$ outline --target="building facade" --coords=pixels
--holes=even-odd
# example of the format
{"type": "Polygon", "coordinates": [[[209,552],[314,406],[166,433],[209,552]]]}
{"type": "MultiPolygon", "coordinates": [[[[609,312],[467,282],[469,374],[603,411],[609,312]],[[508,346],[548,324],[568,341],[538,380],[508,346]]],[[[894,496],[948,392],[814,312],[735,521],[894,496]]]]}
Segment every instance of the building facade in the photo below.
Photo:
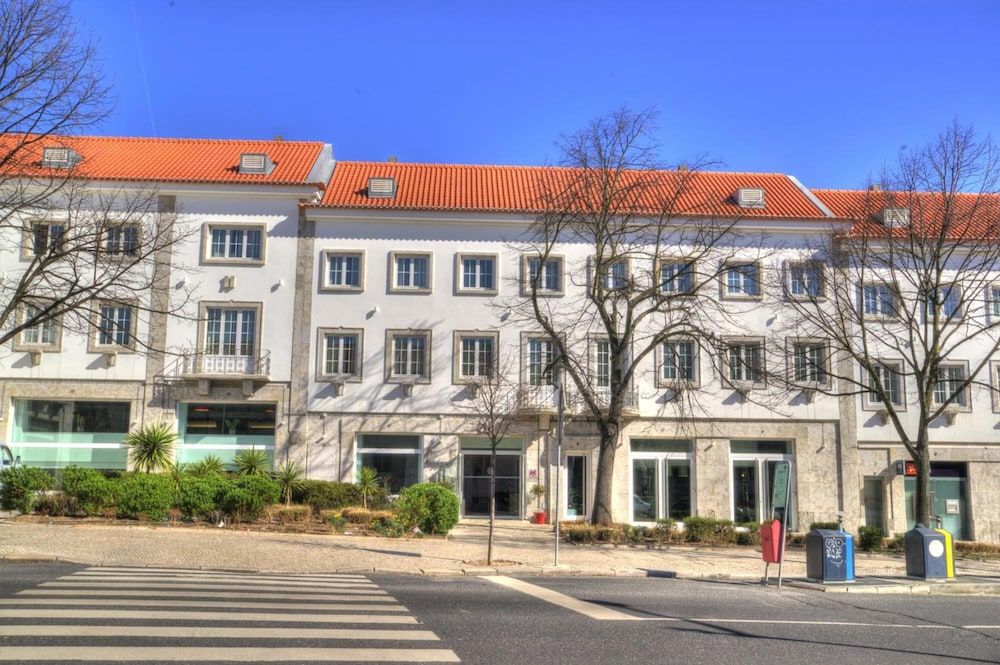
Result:
{"type": "MultiPolygon", "coordinates": [[[[592,507],[599,436],[585,409],[568,394],[566,434],[561,459],[556,458],[554,388],[546,371],[552,348],[536,328],[510,316],[530,271],[542,271],[553,298],[570,298],[581,286],[569,277],[585,269],[593,248],[569,242],[559,246],[552,264],[533,265],[529,239],[535,184],[545,169],[334,161],[328,144],[285,142],[74,139],[90,187],[154,187],[160,208],[186,234],[160,262],[165,290],[189,299],[182,315],[157,314],[156,308],[100,311],[92,330],[23,330],[0,360],[0,428],[22,462],[51,469],[73,464],[112,469],[127,467],[123,436],[140,422],[166,419],[180,432],[179,462],[191,462],[212,454],[230,462],[241,449],[264,449],[277,463],[295,459],[311,478],[350,481],[362,466],[375,467],[393,491],[422,480],[447,481],[460,493],[464,516],[485,515],[488,505],[487,446],[469,414],[470,384],[491,358],[508,358],[528,396],[502,449],[497,467],[497,514],[522,518],[538,507],[569,517],[586,515],[592,507]],[[122,329],[149,341],[147,351],[118,343],[113,331],[122,329]],[[546,489],[537,501],[531,490],[535,484],[546,489]]],[[[764,362],[770,371],[792,371],[809,346],[779,330],[790,269],[807,260],[814,242],[851,224],[838,196],[778,174],[703,173],[700,190],[715,203],[714,215],[740,221],[712,257],[721,264],[719,298],[734,314],[719,330],[742,355],[717,357],[695,347],[658,349],[644,360],[627,397],[625,423],[614,463],[614,519],[641,524],[696,515],[754,523],[770,517],[770,489],[776,462],[792,462],[792,529],[843,516],[849,527],[873,523],[895,533],[906,529],[912,481],[897,464],[908,457],[861,396],[831,397],[810,391],[780,394],[740,370],[764,362]],[[696,410],[674,396],[678,372],[698,395],[696,410]],[[761,200],[741,206],[743,190],[760,193],[761,200]]],[[[969,398],[969,414],[934,430],[935,488],[947,526],[964,538],[1000,541],[1000,418],[989,391],[969,398]]],[[[0,261],[6,273],[18,270],[22,255],[5,249],[0,261]]],[[[599,344],[595,344],[594,374],[602,372],[599,344]]],[[[8,238],[8,247],[23,247],[22,238],[8,238]]],[[[659,274],[653,265],[628,267],[659,274]]]]}

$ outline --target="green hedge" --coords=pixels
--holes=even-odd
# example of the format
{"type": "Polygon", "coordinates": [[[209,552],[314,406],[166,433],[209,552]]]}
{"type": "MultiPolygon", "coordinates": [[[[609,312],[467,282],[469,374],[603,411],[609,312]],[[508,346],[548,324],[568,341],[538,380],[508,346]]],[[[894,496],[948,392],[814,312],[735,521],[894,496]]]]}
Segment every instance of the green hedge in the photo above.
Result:
{"type": "Polygon", "coordinates": [[[883,550],[885,546],[884,543],[885,535],[883,529],[877,526],[862,526],[859,528],[858,547],[859,550],[869,552],[878,552],[883,550]]]}
{"type": "Polygon", "coordinates": [[[0,506],[9,510],[14,509],[26,514],[34,509],[40,492],[51,489],[54,484],[53,477],[40,469],[29,467],[21,466],[0,470],[0,506]]]}
{"type": "Polygon", "coordinates": [[[115,506],[117,481],[111,481],[102,473],[93,469],[71,466],[62,470],[60,476],[62,489],[66,496],[73,500],[76,510],[90,516],[101,515],[115,506]]]}
{"type": "Polygon", "coordinates": [[[117,517],[124,518],[156,520],[165,520],[170,510],[176,503],[176,492],[174,483],[170,475],[162,474],[131,473],[121,476],[114,485],[117,502],[117,517]]]}
{"type": "Polygon", "coordinates": [[[437,483],[420,483],[404,488],[401,492],[396,505],[398,522],[407,528],[418,527],[423,533],[446,534],[459,520],[459,498],[455,492],[437,483]]]}
{"type": "Polygon", "coordinates": [[[685,541],[712,544],[731,544],[736,542],[736,532],[732,520],[720,520],[711,518],[691,516],[684,519],[685,531],[685,541]]]}
{"type": "Polygon", "coordinates": [[[222,496],[232,487],[233,483],[228,477],[212,473],[204,475],[183,475],[179,481],[177,507],[184,518],[193,520],[202,519],[208,519],[212,513],[216,511],[222,496]]]}
{"type": "Polygon", "coordinates": [[[233,520],[237,522],[251,522],[259,519],[265,507],[278,501],[280,497],[280,488],[278,483],[263,475],[246,475],[235,480],[222,494],[219,501],[219,507],[233,520]]]}

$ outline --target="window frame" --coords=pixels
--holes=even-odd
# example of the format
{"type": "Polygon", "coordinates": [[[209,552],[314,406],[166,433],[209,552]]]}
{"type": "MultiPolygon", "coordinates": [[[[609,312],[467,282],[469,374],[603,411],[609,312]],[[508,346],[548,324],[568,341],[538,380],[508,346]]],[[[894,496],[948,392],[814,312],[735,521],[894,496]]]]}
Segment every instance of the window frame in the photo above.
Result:
{"type": "MultiPolygon", "coordinates": [[[[266,224],[256,224],[213,222],[203,223],[201,261],[205,265],[253,265],[260,266],[265,265],[267,252],[267,232],[268,228],[266,224]],[[213,231],[217,229],[223,229],[227,230],[225,246],[227,254],[231,245],[229,232],[234,230],[247,231],[260,231],[260,258],[232,257],[228,256],[214,257],[211,254],[213,243],[213,231]]],[[[243,249],[247,248],[247,239],[244,233],[243,249]]]]}
{"type": "MultiPolygon", "coordinates": [[[[560,267],[559,280],[559,286],[558,290],[551,290],[539,288],[536,294],[540,297],[562,297],[565,295],[566,275],[566,256],[559,254],[549,254],[544,261],[557,261],[560,267]]],[[[527,253],[521,255],[521,278],[522,296],[526,297],[530,297],[532,292],[530,281],[530,261],[535,260],[541,260],[542,257],[538,254],[527,253]]]]}
{"type": "Polygon", "coordinates": [[[1000,413],[1000,360],[990,360],[988,364],[990,373],[991,399],[992,409],[993,413],[1000,413]]]}
{"type": "MultiPolygon", "coordinates": [[[[51,219],[35,219],[28,221],[22,232],[22,241],[20,251],[20,259],[23,261],[31,261],[40,255],[35,252],[35,229],[39,226],[44,226],[48,227],[59,226],[63,227],[62,238],[62,242],[65,243],[71,226],[67,220],[57,219],[49,218],[51,219]]],[[[51,247],[51,229],[47,234],[47,245],[51,247]]]]}
{"type": "Polygon", "coordinates": [[[657,388],[675,389],[680,388],[697,388],[701,386],[700,348],[695,338],[684,336],[678,336],[666,339],[657,343],[654,349],[654,356],[657,388]],[[668,379],[663,376],[664,362],[664,345],[677,342],[688,343],[692,344],[692,379],[668,379]]]}
{"type": "MultiPolygon", "coordinates": [[[[900,400],[891,404],[896,411],[903,412],[907,411],[908,404],[907,399],[906,375],[902,372],[904,365],[902,358],[886,358],[879,358],[876,362],[881,366],[896,365],[898,368],[900,400]]],[[[864,387],[861,392],[862,406],[862,411],[875,412],[887,410],[881,402],[872,402],[870,398],[870,389],[866,386],[870,386],[870,378],[866,369],[861,365],[858,370],[863,373],[863,383],[864,387]]]]}
{"type": "Polygon", "coordinates": [[[787,300],[803,301],[826,301],[827,283],[826,265],[821,261],[816,259],[807,259],[805,260],[790,260],[785,263],[785,278],[783,281],[787,300]],[[792,283],[793,270],[800,268],[815,267],[819,273],[820,284],[819,293],[816,295],[811,295],[807,293],[801,294],[797,294],[793,293],[792,283]]]}
{"type": "MultiPolygon", "coordinates": [[[[632,260],[630,256],[622,256],[613,260],[607,260],[606,267],[610,268],[616,265],[624,265],[625,274],[624,277],[625,283],[620,286],[612,286],[607,283],[608,276],[612,273],[608,272],[602,275],[597,275],[597,257],[592,255],[589,258],[589,268],[592,277],[600,280],[603,290],[607,292],[614,292],[627,290],[633,273],[632,266],[632,260]]],[[[563,267],[563,274],[565,274],[565,268],[563,267]]]]}
{"type": "MultiPolygon", "coordinates": [[[[550,381],[546,383],[533,384],[530,382],[531,368],[530,346],[532,341],[536,341],[548,342],[552,345],[551,353],[554,358],[556,352],[555,343],[549,336],[542,332],[538,331],[522,331],[521,336],[521,349],[520,353],[521,363],[521,385],[529,389],[541,389],[554,387],[554,373],[549,373],[550,381]]],[[[545,376],[543,371],[542,378],[545,376]]]]}
{"type": "Polygon", "coordinates": [[[656,281],[656,290],[659,295],[664,296],[693,296],[697,291],[697,286],[695,278],[697,274],[697,261],[688,257],[667,255],[657,257],[654,266],[654,272],[653,276],[656,281]],[[675,290],[671,291],[664,290],[663,285],[662,272],[663,268],[669,265],[679,265],[682,264],[688,266],[691,280],[691,289],[684,291],[675,290]]]}
{"type": "MultiPolygon", "coordinates": [[[[956,281],[941,285],[940,289],[956,289],[958,294],[957,311],[948,317],[943,311],[944,301],[939,301],[934,303],[935,307],[938,311],[939,321],[943,324],[961,323],[967,314],[967,302],[964,297],[965,290],[961,283],[956,281]]],[[[932,322],[932,314],[930,310],[931,305],[930,301],[924,301],[923,314],[924,320],[927,324],[932,322]]]]}
{"type": "MultiPolygon", "coordinates": [[[[468,338],[493,340],[493,361],[495,365],[499,357],[499,331],[493,330],[455,330],[453,334],[452,369],[452,385],[466,385],[483,381],[485,377],[481,375],[469,376],[462,374],[462,352],[463,340],[468,338]]],[[[495,373],[490,382],[496,382],[499,376],[495,373]]]]}
{"type": "Polygon", "coordinates": [[[454,295],[485,296],[494,296],[499,293],[500,273],[500,263],[499,254],[493,253],[465,252],[457,252],[455,256],[454,271],[454,295]],[[466,259],[474,259],[478,260],[487,259],[493,260],[493,284],[492,288],[470,287],[464,287],[464,263],[466,259]]]}
{"type": "Polygon", "coordinates": [[[124,354],[135,354],[139,330],[139,310],[137,301],[131,300],[116,301],[106,300],[98,300],[94,304],[90,314],[91,329],[88,335],[88,345],[87,352],[94,354],[105,354],[109,353],[124,354]],[[108,344],[99,343],[101,314],[102,307],[114,307],[118,308],[125,307],[131,310],[130,319],[130,342],[126,345],[120,345],[116,343],[108,344]]]}
{"type": "Polygon", "coordinates": [[[832,385],[831,368],[832,370],[831,347],[829,341],[821,338],[813,338],[787,337],[786,342],[786,372],[787,380],[798,388],[810,389],[815,388],[828,388],[832,385]],[[822,369],[824,376],[824,380],[819,382],[807,380],[801,381],[796,378],[795,355],[796,347],[801,345],[820,346],[824,348],[824,365],[822,369]]]}
{"type": "Polygon", "coordinates": [[[898,321],[900,317],[901,294],[888,282],[877,280],[870,280],[861,283],[858,290],[859,300],[859,309],[862,319],[868,321],[898,321]],[[894,314],[887,314],[881,313],[869,314],[866,307],[865,288],[870,286],[879,287],[885,287],[891,295],[893,299],[892,304],[894,314]]]}
{"type": "MultiPolygon", "coordinates": [[[[945,408],[949,411],[968,412],[972,412],[972,396],[971,385],[967,385],[962,391],[962,398],[965,404],[954,400],[945,408]]],[[[941,363],[940,368],[962,368],[963,374],[960,380],[964,381],[968,380],[970,373],[970,363],[966,360],[956,360],[941,363]]],[[[932,405],[936,407],[942,406],[943,402],[939,402],[937,398],[937,385],[935,385],[932,394],[932,405]]]]}
{"type": "MultiPolygon", "coordinates": [[[[61,351],[62,335],[62,317],[58,315],[46,321],[52,325],[54,340],[50,343],[32,343],[24,341],[24,334],[28,328],[23,329],[11,339],[11,347],[13,352],[42,352],[57,353],[61,351]]],[[[16,312],[18,325],[24,322],[25,310],[26,306],[39,307],[36,303],[27,300],[17,305],[16,312]]]]}
{"type": "Polygon", "coordinates": [[[433,338],[431,329],[386,329],[385,334],[384,373],[385,383],[394,384],[431,384],[433,370],[432,360],[433,338]],[[397,375],[393,373],[395,353],[394,341],[396,337],[416,337],[421,336],[425,337],[423,371],[422,375],[397,375]]]}
{"type": "Polygon", "coordinates": [[[121,223],[110,223],[104,226],[100,231],[98,242],[97,256],[109,262],[118,258],[139,259],[142,253],[142,225],[135,222],[123,222],[121,223]],[[121,249],[116,251],[109,250],[107,246],[109,239],[108,233],[113,230],[124,232],[121,241],[121,249]],[[135,250],[132,254],[124,251],[125,244],[124,231],[128,229],[134,229],[136,233],[135,244],[135,250]]]}
{"type": "MultiPolygon", "coordinates": [[[[208,354],[206,350],[208,317],[208,309],[235,310],[255,310],[254,352],[252,358],[259,359],[264,350],[262,337],[263,327],[263,303],[258,301],[199,301],[199,310],[198,329],[196,353],[203,355],[217,355],[224,356],[228,354],[208,354]]],[[[244,354],[236,354],[240,357],[244,354]]]]}
{"type": "Polygon", "coordinates": [[[747,389],[761,389],[766,388],[767,354],[765,338],[757,336],[742,336],[738,337],[723,337],[725,347],[721,356],[721,376],[723,384],[739,391],[747,389]],[[736,380],[730,378],[730,348],[736,346],[751,346],[756,344],[760,349],[758,376],[756,380],[736,380]]]}
{"type": "Polygon", "coordinates": [[[333,327],[319,327],[317,331],[316,362],[316,382],[331,382],[359,383],[363,381],[364,352],[364,330],[359,328],[333,327]],[[356,339],[356,347],[355,374],[334,374],[326,371],[326,340],[328,335],[338,335],[343,336],[354,335],[356,339]]]}
{"type": "MultiPolygon", "coordinates": [[[[720,299],[734,301],[759,301],[763,299],[763,266],[759,260],[742,260],[734,258],[723,261],[720,279],[720,299]],[[756,270],[756,282],[757,294],[748,294],[744,291],[737,293],[730,293],[728,286],[730,270],[745,266],[754,266],[756,270]]],[[[741,284],[745,284],[745,278],[741,278],[741,284]]]]}
{"type": "Polygon", "coordinates": [[[366,271],[366,254],[364,249],[323,249],[320,254],[320,272],[319,291],[326,292],[361,293],[365,291],[366,281],[365,277],[366,271]],[[331,284],[329,280],[329,258],[338,256],[343,257],[357,257],[359,261],[359,286],[331,284]]]}
{"type": "Polygon", "coordinates": [[[388,269],[389,273],[388,292],[394,294],[411,294],[424,295],[433,293],[434,275],[434,267],[433,252],[420,250],[410,251],[389,251],[388,269]],[[423,287],[405,286],[397,286],[398,273],[397,268],[397,262],[398,258],[422,258],[427,260],[427,285],[423,287]]]}
{"type": "Polygon", "coordinates": [[[416,483],[422,482],[424,469],[425,442],[423,434],[412,434],[408,432],[374,431],[357,431],[354,437],[354,474],[355,479],[363,466],[359,463],[363,454],[378,455],[416,455],[417,464],[416,483]],[[403,436],[414,436],[417,440],[417,446],[413,448],[386,448],[366,447],[361,445],[366,436],[380,436],[380,435],[403,436]]]}

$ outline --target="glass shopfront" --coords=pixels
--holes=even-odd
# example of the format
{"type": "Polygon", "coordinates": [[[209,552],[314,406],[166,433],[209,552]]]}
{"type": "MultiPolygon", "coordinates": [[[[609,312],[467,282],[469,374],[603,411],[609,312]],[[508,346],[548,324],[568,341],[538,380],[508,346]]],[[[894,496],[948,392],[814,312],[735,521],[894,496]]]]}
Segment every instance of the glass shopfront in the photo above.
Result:
{"type": "Polygon", "coordinates": [[[11,447],[15,455],[19,455],[24,465],[45,468],[59,468],[72,465],[101,469],[125,469],[127,452],[123,442],[130,426],[130,402],[67,400],[19,400],[14,401],[14,418],[11,447]]]}
{"type": "MultiPolygon", "coordinates": [[[[732,441],[731,445],[733,521],[738,524],[745,523],[759,523],[771,518],[771,497],[774,485],[775,470],[779,461],[793,461],[792,445],[785,441],[732,441]]],[[[789,514],[789,529],[795,529],[795,501],[794,464],[791,477],[791,494],[789,514]]]]}
{"type": "MultiPolygon", "coordinates": [[[[461,440],[462,507],[464,516],[477,517],[489,516],[489,495],[491,453],[488,439],[477,437],[468,437],[461,440]]],[[[499,517],[517,517],[521,516],[522,494],[522,442],[520,438],[508,437],[500,443],[497,450],[495,474],[495,514],[499,517]]]]}
{"type": "Polygon", "coordinates": [[[262,450],[273,460],[277,409],[274,403],[183,403],[178,405],[178,417],[181,440],[178,456],[180,462],[188,463],[197,461],[211,455],[221,458],[226,465],[231,465],[240,452],[251,449],[262,450]]]}
{"type": "Polygon", "coordinates": [[[667,439],[631,439],[630,444],[631,486],[631,522],[652,522],[666,518],[681,520],[691,515],[691,475],[692,469],[690,441],[667,439]]]}

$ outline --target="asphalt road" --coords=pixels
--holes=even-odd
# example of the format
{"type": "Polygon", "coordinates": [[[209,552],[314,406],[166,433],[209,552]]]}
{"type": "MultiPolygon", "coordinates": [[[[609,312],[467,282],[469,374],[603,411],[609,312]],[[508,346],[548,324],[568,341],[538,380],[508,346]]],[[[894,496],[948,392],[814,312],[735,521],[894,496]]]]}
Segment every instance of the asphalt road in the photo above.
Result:
{"type": "Polygon", "coordinates": [[[47,564],[0,564],[0,663],[79,662],[455,662],[496,664],[557,663],[823,663],[1000,663],[1000,598],[953,596],[875,596],[766,589],[746,584],[650,578],[446,578],[393,576],[251,575],[230,572],[95,568],[47,564]]]}

